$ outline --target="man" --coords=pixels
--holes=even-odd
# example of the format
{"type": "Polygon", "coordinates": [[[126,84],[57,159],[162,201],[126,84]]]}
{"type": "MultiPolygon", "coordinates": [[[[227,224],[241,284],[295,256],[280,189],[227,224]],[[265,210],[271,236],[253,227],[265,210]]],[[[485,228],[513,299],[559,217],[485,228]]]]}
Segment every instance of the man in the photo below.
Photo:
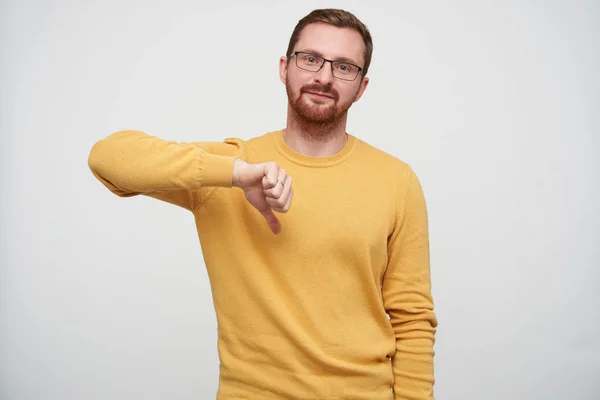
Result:
{"type": "Polygon", "coordinates": [[[433,344],[437,324],[430,288],[428,224],[425,201],[419,180],[408,165],[346,133],[347,111],[369,85],[367,74],[372,52],[372,39],[366,26],[348,11],[328,9],[316,10],[300,20],[291,37],[286,56],[280,59],[280,77],[286,88],[289,101],[286,129],[248,140],[228,139],[221,143],[173,143],[135,131],[120,131],[95,144],[88,160],[93,173],[111,192],[123,197],[142,194],[184,207],[193,212],[210,280],[218,324],[218,347],[221,364],[217,400],[319,399],[372,400],[433,398],[433,344]]]}

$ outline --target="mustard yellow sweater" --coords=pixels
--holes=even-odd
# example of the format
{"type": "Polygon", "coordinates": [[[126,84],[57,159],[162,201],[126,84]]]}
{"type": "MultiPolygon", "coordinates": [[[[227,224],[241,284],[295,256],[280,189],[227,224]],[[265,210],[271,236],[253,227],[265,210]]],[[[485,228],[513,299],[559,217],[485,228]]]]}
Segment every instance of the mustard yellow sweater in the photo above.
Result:
{"type": "Polygon", "coordinates": [[[211,285],[218,326],[218,349],[220,360],[219,400],[334,400],[374,400],[433,399],[433,344],[437,324],[430,288],[429,245],[427,210],[420,182],[409,165],[350,135],[345,149],[331,157],[310,157],[295,152],[284,143],[281,130],[249,140],[227,139],[223,142],[183,143],[167,141],[136,131],[120,131],[96,143],[89,157],[89,165],[95,176],[115,195],[126,197],[142,194],[184,207],[193,213],[211,285]],[[233,162],[236,157],[251,162],[276,161],[294,180],[294,199],[288,214],[278,214],[283,232],[274,236],[261,214],[247,202],[241,189],[232,187],[233,162]]]}

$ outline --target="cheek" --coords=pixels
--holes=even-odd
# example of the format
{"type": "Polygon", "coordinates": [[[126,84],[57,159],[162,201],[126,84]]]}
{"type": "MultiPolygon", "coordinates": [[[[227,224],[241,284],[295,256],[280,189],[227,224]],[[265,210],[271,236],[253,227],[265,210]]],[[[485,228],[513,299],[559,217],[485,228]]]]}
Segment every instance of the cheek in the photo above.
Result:
{"type": "Polygon", "coordinates": [[[314,83],[314,73],[309,72],[301,70],[295,68],[293,69],[288,69],[287,79],[290,84],[295,90],[299,90],[302,87],[314,83]]]}
{"type": "Polygon", "coordinates": [[[293,73],[289,73],[292,71],[288,71],[287,80],[286,85],[294,91],[297,92],[303,84],[298,74],[293,73]]]}
{"type": "Polygon", "coordinates": [[[339,88],[338,89],[339,97],[340,97],[339,101],[344,103],[353,102],[358,92],[358,87],[354,85],[346,85],[339,88]]]}

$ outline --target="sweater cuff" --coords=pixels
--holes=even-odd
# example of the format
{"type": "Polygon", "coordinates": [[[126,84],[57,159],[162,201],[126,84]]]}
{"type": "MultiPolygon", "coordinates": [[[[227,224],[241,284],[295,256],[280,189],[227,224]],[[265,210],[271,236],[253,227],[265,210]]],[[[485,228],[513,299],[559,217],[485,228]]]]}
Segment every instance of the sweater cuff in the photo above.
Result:
{"type": "Polygon", "coordinates": [[[235,157],[217,155],[204,152],[202,166],[203,171],[202,176],[202,187],[232,187],[233,170],[235,157]]]}

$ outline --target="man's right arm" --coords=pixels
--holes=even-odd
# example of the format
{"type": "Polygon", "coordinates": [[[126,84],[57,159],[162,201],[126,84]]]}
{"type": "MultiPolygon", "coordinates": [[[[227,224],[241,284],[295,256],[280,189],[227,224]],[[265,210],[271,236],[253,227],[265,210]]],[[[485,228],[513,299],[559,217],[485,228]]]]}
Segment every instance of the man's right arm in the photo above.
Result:
{"type": "Polygon", "coordinates": [[[231,187],[233,183],[233,171],[235,158],[240,156],[241,140],[229,139],[221,143],[182,143],[164,140],[138,131],[129,130],[117,132],[99,141],[92,147],[88,160],[89,167],[98,180],[104,184],[110,191],[121,197],[129,197],[141,194],[157,198],[183,207],[190,210],[197,208],[202,199],[200,188],[221,187],[231,187]]]}
{"type": "Polygon", "coordinates": [[[262,214],[275,235],[282,230],[279,221],[273,212],[284,213],[288,211],[293,198],[292,179],[274,162],[246,163],[242,148],[243,141],[239,139],[228,139],[223,142],[183,143],[168,141],[136,131],[119,131],[94,144],[88,159],[89,167],[98,180],[104,184],[111,192],[121,197],[129,197],[142,194],[181,206],[191,211],[196,210],[215,188],[236,186],[242,189],[248,202],[262,214]]]}

